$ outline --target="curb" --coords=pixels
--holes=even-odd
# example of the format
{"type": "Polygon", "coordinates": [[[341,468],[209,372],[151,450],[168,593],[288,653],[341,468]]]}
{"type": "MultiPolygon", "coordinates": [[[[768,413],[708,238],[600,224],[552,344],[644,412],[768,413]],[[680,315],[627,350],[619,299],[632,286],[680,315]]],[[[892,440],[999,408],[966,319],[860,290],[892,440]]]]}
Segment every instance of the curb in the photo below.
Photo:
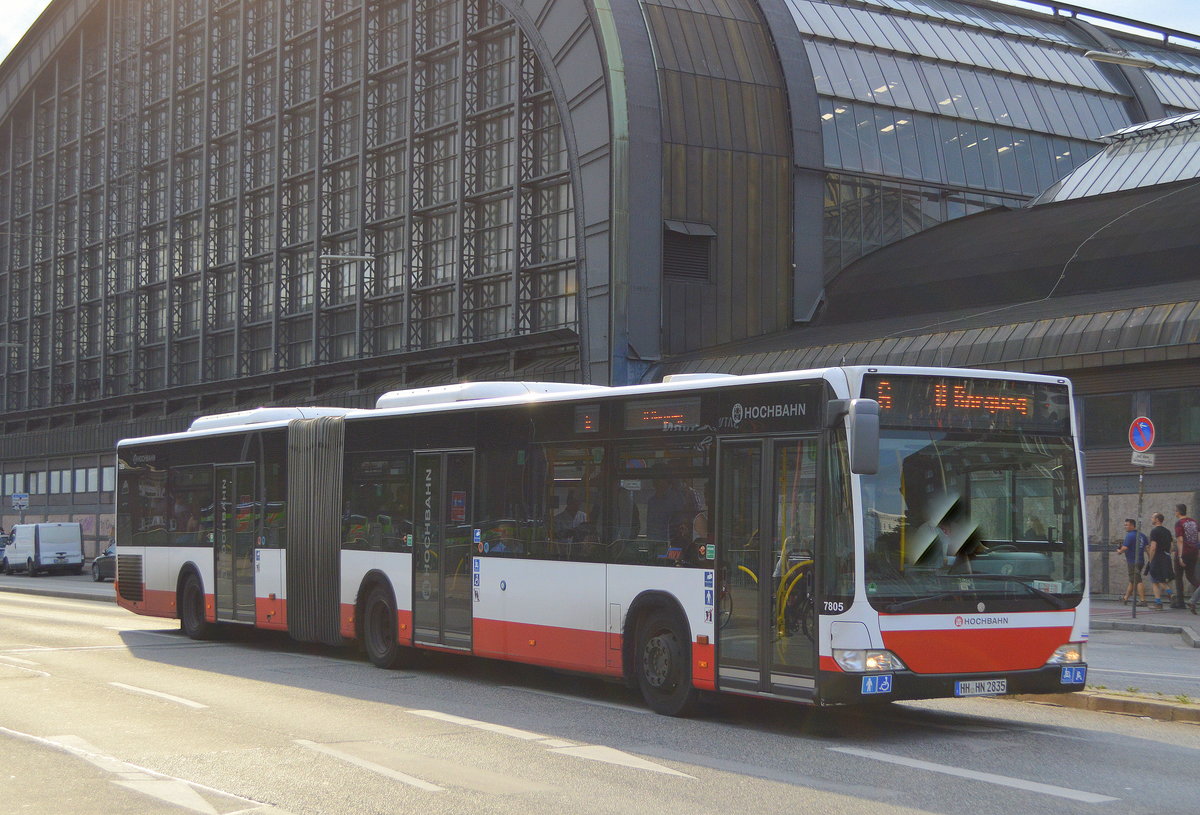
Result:
{"type": "Polygon", "coordinates": [[[114,591],[109,595],[55,588],[43,588],[34,586],[24,587],[0,586],[0,592],[5,592],[38,596],[101,602],[107,602],[116,603],[116,595],[114,591]]]}
{"type": "Polygon", "coordinates": [[[1089,627],[1094,630],[1114,630],[1169,634],[1179,634],[1185,645],[1194,648],[1200,648],[1200,636],[1195,628],[1185,625],[1136,622],[1132,620],[1092,620],[1089,627]]]}
{"type": "Polygon", "coordinates": [[[1040,695],[1019,695],[1012,697],[1020,701],[1048,705],[1141,717],[1164,721],[1170,721],[1200,725],[1200,704],[1185,704],[1129,695],[1120,695],[1095,691],[1081,691],[1075,693],[1040,695]]]}

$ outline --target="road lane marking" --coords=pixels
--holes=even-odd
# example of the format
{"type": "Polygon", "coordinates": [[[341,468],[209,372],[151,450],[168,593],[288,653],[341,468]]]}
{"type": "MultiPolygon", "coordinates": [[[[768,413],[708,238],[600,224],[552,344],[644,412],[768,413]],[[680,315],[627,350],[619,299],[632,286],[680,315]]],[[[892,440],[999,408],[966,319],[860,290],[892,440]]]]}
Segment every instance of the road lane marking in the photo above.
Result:
{"type": "Polygon", "coordinates": [[[1119,800],[1118,798],[1015,778],[893,755],[877,751],[846,747],[829,747],[831,751],[867,758],[879,761],[1008,787],[1088,803],[1101,803],[1119,800]]]}
{"type": "Polygon", "coordinates": [[[414,715],[495,733],[517,739],[529,741],[536,741],[544,739],[545,735],[487,722],[466,718],[431,710],[408,710],[407,712],[414,715]]]}
{"type": "Polygon", "coordinates": [[[11,656],[0,655],[0,660],[21,665],[33,666],[41,664],[33,661],[11,656]]]}
{"type": "Polygon", "coordinates": [[[207,705],[180,697],[152,690],[129,685],[118,682],[108,682],[110,686],[136,693],[152,696],[173,702],[196,709],[203,709],[208,707],[207,705]]]}
{"type": "Polygon", "coordinates": [[[4,664],[2,667],[17,671],[21,671],[44,677],[50,677],[50,674],[46,672],[35,668],[31,668],[20,665],[10,664],[4,664]]]}
{"type": "Polygon", "coordinates": [[[298,738],[295,743],[302,747],[334,757],[342,761],[393,779],[410,786],[430,792],[443,792],[445,788],[378,764],[357,757],[329,746],[298,738]]]}
{"type": "Polygon", "coordinates": [[[549,753],[564,755],[626,767],[692,779],[696,777],[687,774],[616,749],[600,745],[580,745],[580,746],[561,748],[550,748],[549,753]]]}
{"type": "Polygon", "coordinates": [[[407,710],[412,714],[526,741],[535,741],[548,747],[548,752],[568,756],[689,778],[694,777],[610,747],[598,745],[562,743],[570,746],[561,746],[558,740],[533,732],[430,710],[407,710]]]}
{"type": "Polygon", "coordinates": [[[613,709],[644,715],[653,714],[649,709],[616,703],[593,700],[577,696],[514,686],[500,686],[504,689],[527,693],[582,704],[613,709]]]}
{"type": "Polygon", "coordinates": [[[205,800],[197,795],[197,790],[252,806],[238,812],[245,813],[276,813],[283,815],[284,811],[266,803],[136,765],[105,754],[80,737],[71,735],[44,738],[0,726],[0,733],[19,739],[69,753],[90,763],[104,771],[117,776],[111,783],[205,815],[216,815],[217,811],[205,800]]]}

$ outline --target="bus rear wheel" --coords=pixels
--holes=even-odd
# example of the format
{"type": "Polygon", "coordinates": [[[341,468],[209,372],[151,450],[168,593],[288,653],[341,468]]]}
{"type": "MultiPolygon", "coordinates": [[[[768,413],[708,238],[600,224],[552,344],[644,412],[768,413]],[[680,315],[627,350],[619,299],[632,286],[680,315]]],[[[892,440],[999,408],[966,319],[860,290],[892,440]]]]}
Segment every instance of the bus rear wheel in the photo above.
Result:
{"type": "Polygon", "coordinates": [[[363,645],[369,660],[377,667],[388,669],[396,667],[401,662],[401,649],[397,635],[397,613],[391,593],[386,586],[377,583],[369,592],[363,607],[362,626],[363,645]]]}
{"type": "Polygon", "coordinates": [[[644,616],[638,624],[635,657],[635,671],[640,691],[648,706],[656,713],[672,716],[686,716],[694,710],[700,694],[692,685],[690,647],[685,634],[686,628],[674,613],[661,609],[655,609],[644,616]]]}
{"type": "Polygon", "coordinates": [[[204,640],[212,638],[216,627],[205,618],[204,602],[205,598],[202,585],[198,576],[194,573],[190,573],[185,579],[179,593],[178,607],[181,624],[181,629],[185,635],[194,640],[204,640]]]}

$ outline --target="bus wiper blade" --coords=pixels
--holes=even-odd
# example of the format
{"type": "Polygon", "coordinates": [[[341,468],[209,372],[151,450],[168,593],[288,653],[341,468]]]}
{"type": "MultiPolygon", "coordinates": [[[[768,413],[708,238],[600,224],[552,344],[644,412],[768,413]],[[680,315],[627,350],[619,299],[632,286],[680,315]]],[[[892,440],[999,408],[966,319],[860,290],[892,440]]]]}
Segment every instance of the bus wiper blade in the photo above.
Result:
{"type": "Polygon", "coordinates": [[[1064,609],[1068,607],[1066,602],[1060,597],[1037,588],[1021,579],[1008,575],[984,574],[972,574],[972,578],[978,580],[1001,580],[1017,584],[1023,588],[1029,593],[1044,600],[1057,609],[1064,609]]]}
{"type": "Polygon", "coordinates": [[[946,592],[933,595],[918,597],[903,601],[893,602],[884,609],[885,613],[899,612],[923,603],[928,602],[961,597],[963,593],[962,591],[956,591],[952,592],[946,592]]]}

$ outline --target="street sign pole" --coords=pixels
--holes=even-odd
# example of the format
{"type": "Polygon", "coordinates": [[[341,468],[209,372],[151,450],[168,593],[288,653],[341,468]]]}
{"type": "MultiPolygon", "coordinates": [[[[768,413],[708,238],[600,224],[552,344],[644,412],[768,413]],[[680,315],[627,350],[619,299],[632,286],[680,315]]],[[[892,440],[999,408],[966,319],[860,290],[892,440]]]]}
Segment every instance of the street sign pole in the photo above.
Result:
{"type": "MultiPolygon", "coordinates": [[[[1153,423],[1148,417],[1140,416],[1133,420],[1128,431],[1128,440],[1133,451],[1131,463],[1138,466],[1138,500],[1134,541],[1135,551],[1135,569],[1137,562],[1137,547],[1144,502],[1144,476],[1146,468],[1154,466],[1154,454],[1149,451],[1155,440],[1155,429],[1153,423]]],[[[1133,619],[1137,614],[1137,589],[1143,583],[1143,575],[1138,571],[1137,576],[1138,583],[1132,587],[1131,605],[1133,619]]]]}
{"type": "MultiPolygon", "coordinates": [[[[1144,487],[1144,479],[1145,467],[1139,467],[1138,480],[1139,484],[1137,514],[1136,513],[1137,525],[1135,528],[1134,547],[1135,545],[1135,569],[1139,569],[1137,552],[1138,540],[1138,535],[1140,535],[1140,525],[1143,509],[1144,487]]],[[[1140,570],[1137,573],[1138,585],[1134,587],[1131,598],[1132,618],[1136,620],[1138,603],[1136,588],[1140,586],[1143,582],[1143,576],[1140,570]]]]}

